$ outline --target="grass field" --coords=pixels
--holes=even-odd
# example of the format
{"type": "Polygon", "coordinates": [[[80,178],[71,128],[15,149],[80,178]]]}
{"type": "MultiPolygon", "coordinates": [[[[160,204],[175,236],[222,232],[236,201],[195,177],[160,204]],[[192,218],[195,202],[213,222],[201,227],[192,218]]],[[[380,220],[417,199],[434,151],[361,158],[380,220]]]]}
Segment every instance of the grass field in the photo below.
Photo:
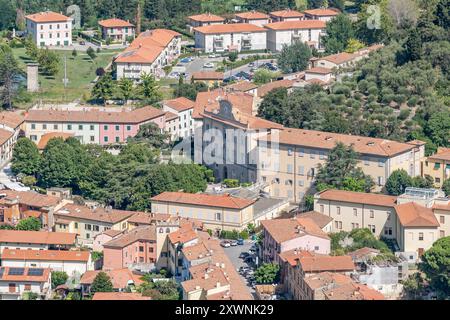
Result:
{"type": "MultiPolygon", "coordinates": [[[[40,88],[40,92],[32,94],[32,100],[31,104],[40,100],[47,102],[69,102],[78,99],[88,98],[94,81],[96,77],[95,70],[100,67],[105,68],[111,63],[112,59],[119,51],[103,51],[97,54],[97,58],[92,62],[88,56],[84,53],[78,52],[78,56],[73,59],[71,51],[55,51],[60,57],[60,68],[58,73],[54,77],[50,77],[39,75],[40,88]],[[64,87],[63,81],[64,75],[64,55],[67,55],[67,71],[69,82],[66,89],[64,87]]],[[[13,51],[23,70],[26,71],[26,63],[30,62],[30,58],[26,54],[24,48],[15,48],[13,51]]]]}

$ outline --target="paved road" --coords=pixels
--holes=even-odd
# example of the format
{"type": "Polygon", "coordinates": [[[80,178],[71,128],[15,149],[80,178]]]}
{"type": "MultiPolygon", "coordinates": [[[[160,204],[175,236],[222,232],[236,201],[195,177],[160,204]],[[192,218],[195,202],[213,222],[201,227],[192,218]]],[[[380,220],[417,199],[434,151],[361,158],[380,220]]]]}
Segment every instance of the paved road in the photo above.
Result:
{"type": "MultiPolygon", "coordinates": [[[[244,267],[249,267],[243,260],[239,258],[239,256],[242,252],[246,252],[250,249],[254,242],[250,241],[246,241],[244,245],[242,246],[238,246],[226,248],[224,248],[224,250],[228,257],[231,261],[237,271],[241,267],[246,266],[244,267]]],[[[255,296],[255,290],[250,287],[246,279],[242,276],[241,277],[242,281],[247,285],[251,294],[255,296]]]]}

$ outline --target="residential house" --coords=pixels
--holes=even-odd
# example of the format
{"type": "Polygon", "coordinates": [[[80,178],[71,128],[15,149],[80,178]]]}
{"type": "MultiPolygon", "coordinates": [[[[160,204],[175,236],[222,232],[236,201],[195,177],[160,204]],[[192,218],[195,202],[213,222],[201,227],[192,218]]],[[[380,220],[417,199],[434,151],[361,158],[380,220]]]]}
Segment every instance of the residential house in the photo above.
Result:
{"type": "Polygon", "coordinates": [[[27,33],[38,47],[43,47],[62,46],[66,47],[72,45],[72,18],[70,18],[61,14],[50,11],[46,11],[25,16],[26,22],[26,27],[27,33]]]}
{"type": "Polygon", "coordinates": [[[304,212],[297,214],[297,218],[308,218],[314,221],[317,226],[323,231],[328,234],[328,233],[332,232],[332,226],[333,218],[315,211],[311,211],[307,212],[304,212]]]}
{"type": "Polygon", "coordinates": [[[193,72],[191,78],[191,82],[195,83],[202,82],[200,83],[205,83],[208,87],[209,88],[214,87],[218,87],[223,83],[224,77],[224,73],[222,72],[210,71],[200,71],[198,72],[193,72]]]}
{"type": "Polygon", "coordinates": [[[304,14],[295,10],[290,9],[286,9],[284,10],[270,12],[270,17],[272,22],[278,22],[297,21],[304,20],[305,16],[304,14]]]}
{"type": "Polygon", "coordinates": [[[128,21],[120,20],[122,19],[113,18],[109,19],[98,21],[101,29],[102,39],[106,40],[110,39],[113,42],[122,42],[120,43],[126,42],[130,39],[134,39],[136,31],[135,26],[128,21]]]}
{"type": "Polygon", "coordinates": [[[325,22],[318,20],[300,20],[298,21],[288,21],[271,23],[264,26],[267,30],[267,49],[268,49],[274,52],[278,52],[282,50],[283,46],[289,46],[296,41],[300,41],[305,43],[312,48],[319,49],[323,49],[321,38],[325,32],[326,24],[325,22]]]}
{"type": "Polygon", "coordinates": [[[214,52],[235,51],[239,52],[243,51],[258,50],[265,50],[267,47],[267,30],[254,24],[242,23],[237,23],[235,24],[224,24],[203,26],[194,28],[195,48],[203,51],[207,53],[214,52]]]}
{"type": "Polygon", "coordinates": [[[192,101],[184,97],[180,97],[175,99],[163,101],[163,111],[172,113],[178,116],[178,126],[174,126],[170,131],[176,138],[186,138],[192,136],[194,133],[194,121],[192,118],[195,102],[192,101]]]}
{"type": "Polygon", "coordinates": [[[205,26],[224,24],[225,22],[225,18],[209,13],[205,13],[203,14],[193,15],[188,17],[188,28],[190,32],[192,32],[194,28],[205,26]]]}
{"type": "Polygon", "coordinates": [[[94,238],[99,234],[107,230],[111,229],[120,231],[129,229],[128,228],[127,220],[137,212],[127,211],[99,207],[91,208],[90,207],[72,204],[68,204],[54,213],[54,215],[56,220],[54,230],[57,232],[68,232],[77,234],[79,243],[81,245],[92,247],[94,243],[94,238]]]}
{"type": "Polygon", "coordinates": [[[422,176],[428,175],[432,177],[434,181],[434,185],[438,188],[441,188],[445,180],[450,179],[450,148],[439,147],[436,153],[428,157],[423,160],[421,169],[422,173],[422,176]]]}
{"type": "Polygon", "coordinates": [[[261,222],[263,229],[263,241],[262,245],[263,255],[263,261],[270,263],[271,262],[279,263],[279,254],[288,250],[296,249],[324,254],[330,254],[330,239],[326,233],[310,218],[298,217],[299,218],[266,220],[261,222]]]}
{"type": "Polygon", "coordinates": [[[336,288],[330,289],[324,291],[325,300],[344,300],[348,301],[355,300],[383,300],[386,298],[382,294],[377,291],[359,283],[352,282],[350,283],[341,285],[336,288]]]}
{"type": "Polygon", "coordinates": [[[326,22],[328,22],[338,15],[341,12],[337,9],[333,8],[319,8],[315,9],[304,10],[305,17],[306,19],[313,20],[318,20],[326,22]]]}
{"type": "Polygon", "coordinates": [[[257,93],[258,87],[259,86],[254,83],[249,81],[241,81],[226,86],[225,89],[229,92],[239,92],[246,93],[251,95],[255,95],[257,93]]]}
{"type": "Polygon", "coordinates": [[[185,224],[175,231],[170,233],[168,236],[168,269],[172,275],[173,275],[178,279],[182,278],[182,274],[184,267],[181,252],[183,248],[187,248],[193,246],[197,244],[199,240],[198,235],[198,231],[189,224],[185,224]]]}
{"type": "Polygon", "coordinates": [[[267,94],[273,90],[279,88],[286,88],[289,94],[293,91],[295,82],[294,80],[284,79],[283,80],[273,81],[263,85],[257,88],[257,96],[256,94],[257,105],[260,105],[267,94]]]}
{"type": "Polygon", "coordinates": [[[109,270],[101,271],[88,271],[84,273],[80,280],[80,283],[83,295],[87,295],[91,294],[91,286],[96,277],[100,272],[104,272],[110,277],[113,287],[114,292],[125,292],[127,288],[137,287],[144,282],[140,279],[142,276],[134,273],[125,267],[124,269],[109,270]]]}
{"type": "Polygon", "coordinates": [[[27,268],[5,267],[0,267],[0,300],[21,300],[24,293],[31,292],[37,294],[39,300],[46,300],[50,298],[51,292],[51,270],[48,268],[27,268]]]}
{"type": "Polygon", "coordinates": [[[255,11],[251,11],[247,12],[243,12],[237,13],[235,15],[235,19],[240,23],[246,23],[255,25],[261,27],[270,22],[270,16],[264,13],[259,12],[255,11]]]}
{"type": "Polygon", "coordinates": [[[114,108],[78,107],[72,110],[70,107],[56,109],[58,110],[43,108],[29,110],[25,122],[25,132],[27,137],[36,143],[42,140],[46,134],[57,132],[59,134],[71,134],[83,144],[96,144],[105,145],[122,143],[126,143],[127,139],[134,136],[138,133],[141,126],[150,123],[154,123],[163,131],[165,124],[165,112],[150,106],[135,109],[129,108],[114,108]]]}
{"type": "Polygon", "coordinates": [[[21,132],[21,127],[24,121],[24,117],[18,113],[12,112],[0,112],[0,167],[2,167],[8,163],[12,159],[13,149],[21,132]]]}
{"type": "Polygon", "coordinates": [[[161,222],[168,222],[171,218],[171,214],[151,213],[141,212],[137,212],[137,213],[128,219],[128,230],[130,231],[138,227],[145,226],[155,225],[161,222]]]}
{"type": "Polygon", "coordinates": [[[140,81],[143,75],[152,75],[158,79],[165,76],[164,67],[170,65],[181,53],[181,34],[171,30],[163,29],[156,29],[143,32],[135,39],[125,51],[117,56],[114,61],[117,69],[117,79],[128,78],[136,81],[140,81]]]}
{"type": "Polygon", "coordinates": [[[334,79],[333,70],[331,69],[326,68],[322,67],[315,67],[305,71],[305,81],[315,80],[319,80],[323,82],[324,83],[328,83],[332,81],[334,79]]]}
{"type": "Polygon", "coordinates": [[[144,270],[152,271],[156,263],[157,254],[156,243],[156,226],[152,225],[148,226],[138,227],[115,238],[108,242],[103,244],[103,252],[104,256],[103,261],[103,270],[111,270],[124,268],[144,270]]]}
{"type": "Polygon", "coordinates": [[[0,256],[4,249],[29,250],[68,250],[77,245],[77,235],[73,233],[47,232],[39,231],[30,231],[8,230],[0,230],[0,256]]]}
{"type": "Polygon", "coordinates": [[[43,228],[49,229],[53,226],[54,220],[53,215],[54,211],[58,209],[68,202],[68,201],[55,196],[43,195],[33,191],[0,190],[0,222],[16,225],[20,220],[29,217],[35,217],[41,221],[43,228]]]}
{"type": "Polygon", "coordinates": [[[13,268],[49,268],[53,271],[61,271],[66,273],[70,276],[79,274],[80,276],[89,270],[93,270],[94,266],[91,259],[91,255],[89,251],[73,251],[51,250],[26,250],[4,249],[1,255],[1,266],[13,268]]]}
{"type": "Polygon", "coordinates": [[[393,171],[400,169],[406,170],[411,177],[420,174],[420,163],[424,155],[424,146],[411,142],[404,143],[383,139],[300,129],[285,129],[276,131],[272,130],[266,135],[259,137],[258,166],[258,181],[269,184],[267,190],[272,196],[287,198],[294,202],[301,202],[305,195],[314,189],[315,178],[319,164],[325,164],[329,152],[340,142],[348,146],[352,145],[354,149],[360,156],[358,164],[365,174],[370,175],[376,184],[376,190],[381,190],[384,186],[386,181],[393,171]]]}
{"type": "Polygon", "coordinates": [[[94,240],[92,250],[96,252],[103,252],[104,248],[103,245],[108,242],[124,234],[127,230],[118,230],[108,229],[98,234],[94,237],[94,240]]]}

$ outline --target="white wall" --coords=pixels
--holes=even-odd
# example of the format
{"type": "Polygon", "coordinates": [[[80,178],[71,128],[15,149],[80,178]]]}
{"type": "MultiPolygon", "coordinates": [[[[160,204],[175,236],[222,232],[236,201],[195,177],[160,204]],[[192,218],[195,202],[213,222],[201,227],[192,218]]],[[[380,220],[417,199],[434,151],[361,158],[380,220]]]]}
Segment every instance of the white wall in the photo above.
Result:
{"type": "Polygon", "coordinates": [[[245,33],[240,33],[208,34],[204,34],[197,32],[195,34],[195,47],[201,49],[207,53],[217,51],[219,52],[228,50],[229,46],[237,46],[238,51],[249,50],[265,50],[267,47],[267,39],[266,32],[256,32],[244,34],[245,33]],[[242,39],[248,36],[251,38],[251,47],[247,49],[242,49],[242,39]],[[223,37],[223,49],[215,48],[214,45],[214,39],[218,37],[223,37]]]}
{"type": "Polygon", "coordinates": [[[6,260],[2,259],[1,265],[5,267],[16,267],[23,268],[27,267],[34,268],[50,268],[54,271],[61,271],[65,272],[70,276],[76,272],[80,274],[84,274],[87,270],[93,270],[93,266],[89,262],[75,261],[51,261],[29,260],[24,261],[18,260],[6,260]]]}
{"type": "Polygon", "coordinates": [[[46,123],[40,122],[25,122],[25,132],[27,137],[36,143],[38,143],[43,135],[48,133],[57,132],[69,133],[74,134],[74,137],[78,138],[81,143],[88,144],[100,144],[100,129],[99,124],[91,123],[76,123],[50,122],[46,123]]]}
{"type": "Polygon", "coordinates": [[[27,20],[27,32],[32,38],[36,45],[40,47],[51,46],[68,46],[72,45],[72,21],[63,22],[43,23],[36,23],[30,20],[27,20]]]}

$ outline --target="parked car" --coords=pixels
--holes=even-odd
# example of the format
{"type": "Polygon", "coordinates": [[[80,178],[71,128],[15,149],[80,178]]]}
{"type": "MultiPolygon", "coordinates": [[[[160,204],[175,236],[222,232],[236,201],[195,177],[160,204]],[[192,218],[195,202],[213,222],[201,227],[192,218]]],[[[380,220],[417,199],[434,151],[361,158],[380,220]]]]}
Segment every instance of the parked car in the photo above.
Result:
{"type": "Polygon", "coordinates": [[[84,46],[85,44],[86,46],[86,42],[84,41],[80,41],[79,44],[80,45],[84,46]]]}
{"type": "Polygon", "coordinates": [[[237,242],[238,245],[244,245],[244,240],[242,239],[238,239],[237,242]]]}
{"type": "Polygon", "coordinates": [[[253,263],[253,257],[249,255],[250,256],[247,256],[244,260],[244,262],[249,263],[253,263]]]}
{"type": "Polygon", "coordinates": [[[242,252],[239,256],[240,259],[244,259],[250,255],[248,252],[242,252]]]}
{"type": "Polygon", "coordinates": [[[254,64],[256,63],[252,62],[248,64],[249,67],[253,67],[256,65],[254,64]]]}
{"type": "Polygon", "coordinates": [[[230,240],[230,245],[233,246],[237,246],[238,244],[239,243],[235,240],[231,241],[230,240]]]}
{"type": "Polygon", "coordinates": [[[227,83],[232,82],[237,80],[238,79],[234,76],[231,76],[226,78],[222,81],[225,83],[227,83]]]}
{"type": "Polygon", "coordinates": [[[209,55],[208,58],[216,58],[220,57],[220,55],[212,53],[212,54],[209,55]]]}
{"type": "Polygon", "coordinates": [[[222,247],[227,248],[231,246],[230,242],[228,241],[222,241],[220,244],[222,247]]]}
{"type": "Polygon", "coordinates": [[[209,62],[206,63],[202,66],[205,68],[214,68],[215,65],[213,64],[215,63],[209,62]]]}

